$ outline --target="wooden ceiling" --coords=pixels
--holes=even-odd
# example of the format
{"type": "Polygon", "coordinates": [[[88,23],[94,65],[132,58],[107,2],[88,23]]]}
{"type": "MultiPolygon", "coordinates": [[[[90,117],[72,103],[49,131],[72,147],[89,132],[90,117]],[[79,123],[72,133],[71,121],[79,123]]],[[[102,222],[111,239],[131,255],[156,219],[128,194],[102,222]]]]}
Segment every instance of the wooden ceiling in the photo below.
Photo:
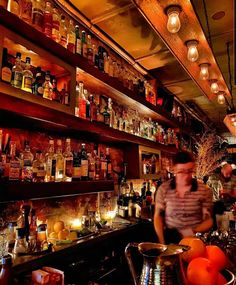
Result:
{"type": "MultiPolygon", "coordinates": [[[[209,119],[217,128],[219,133],[229,132],[223,123],[226,112],[226,105],[218,105],[216,98],[209,100],[202,90],[190,76],[183,67],[182,63],[178,61],[169,47],[169,42],[165,43],[158,34],[137,8],[136,5],[146,1],[139,0],[135,1],[129,0],[102,0],[98,1],[88,0],[70,0],[70,3],[76,8],[79,13],[85,17],[88,26],[103,31],[108,38],[112,40],[122,49],[126,51],[129,56],[151,74],[159,79],[163,84],[167,88],[184,103],[189,102],[194,106],[195,111],[200,109],[200,116],[207,120],[209,119]]],[[[227,48],[226,43],[229,42],[230,59],[232,82],[232,95],[235,100],[236,98],[234,81],[233,42],[233,0],[218,1],[216,6],[215,1],[209,0],[191,0],[191,3],[200,23],[206,38],[210,41],[213,53],[223,76],[226,85],[230,92],[227,48]]],[[[160,3],[177,4],[183,0],[161,0],[160,3]]],[[[186,18],[183,14],[181,19],[185,24],[186,18]]],[[[229,102],[231,97],[227,96],[229,102]]],[[[64,1],[58,0],[62,3],[64,1]]]]}

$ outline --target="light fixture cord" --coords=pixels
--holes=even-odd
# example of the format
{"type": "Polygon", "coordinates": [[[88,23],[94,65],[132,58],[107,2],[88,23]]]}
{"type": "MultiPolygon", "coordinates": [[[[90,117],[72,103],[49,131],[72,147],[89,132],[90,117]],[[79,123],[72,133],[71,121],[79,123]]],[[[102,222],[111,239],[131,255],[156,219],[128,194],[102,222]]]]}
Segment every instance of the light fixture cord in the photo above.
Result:
{"type": "Polygon", "coordinates": [[[230,56],[230,42],[228,42],[226,43],[227,49],[227,60],[228,66],[229,82],[229,87],[231,98],[231,104],[233,109],[235,109],[233,100],[232,91],[232,75],[231,71],[230,56]]]}
{"type": "Polygon", "coordinates": [[[211,48],[212,50],[212,41],[211,36],[209,23],[208,19],[208,15],[207,11],[206,4],[205,0],[203,0],[204,12],[206,20],[207,29],[208,33],[208,41],[211,48]]]}

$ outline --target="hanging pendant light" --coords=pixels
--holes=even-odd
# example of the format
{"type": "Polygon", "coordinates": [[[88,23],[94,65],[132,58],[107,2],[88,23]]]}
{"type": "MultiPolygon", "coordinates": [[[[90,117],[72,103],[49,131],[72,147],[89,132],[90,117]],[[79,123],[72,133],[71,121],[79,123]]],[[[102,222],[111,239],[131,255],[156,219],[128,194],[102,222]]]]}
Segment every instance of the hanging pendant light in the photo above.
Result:
{"type": "Polygon", "coordinates": [[[225,95],[224,97],[225,93],[223,91],[219,91],[217,95],[217,102],[222,105],[225,104],[225,95]]]}
{"type": "Polygon", "coordinates": [[[188,49],[187,56],[188,60],[192,62],[195,62],[198,58],[199,56],[197,47],[198,43],[198,41],[196,40],[190,40],[186,42],[186,45],[188,49]]]}
{"type": "Polygon", "coordinates": [[[203,63],[199,65],[200,69],[200,78],[201,80],[205,80],[209,79],[209,68],[210,64],[208,63],[203,63]]]}
{"type": "Polygon", "coordinates": [[[211,85],[211,92],[215,94],[217,94],[219,91],[219,86],[217,82],[217,80],[212,80],[211,85]]]}
{"type": "Polygon", "coordinates": [[[167,26],[167,30],[171,33],[176,33],[180,30],[181,26],[181,21],[180,23],[179,15],[181,11],[181,7],[179,6],[171,5],[166,8],[166,13],[168,17],[167,26]]]}

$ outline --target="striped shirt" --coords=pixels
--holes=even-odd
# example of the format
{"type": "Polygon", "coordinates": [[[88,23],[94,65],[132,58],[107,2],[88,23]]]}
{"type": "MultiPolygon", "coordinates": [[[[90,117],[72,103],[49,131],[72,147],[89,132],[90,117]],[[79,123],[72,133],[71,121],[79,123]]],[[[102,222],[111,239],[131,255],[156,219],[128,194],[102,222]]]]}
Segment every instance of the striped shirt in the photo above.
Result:
{"type": "Polygon", "coordinates": [[[196,190],[190,190],[186,192],[183,198],[179,197],[176,189],[172,189],[170,183],[171,180],[163,183],[158,189],[156,196],[156,205],[159,209],[164,211],[165,215],[165,223],[168,228],[175,228],[180,230],[186,228],[193,228],[200,224],[204,219],[205,213],[211,213],[212,209],[212,190],[201,182],[198,181],[196,190]]]}

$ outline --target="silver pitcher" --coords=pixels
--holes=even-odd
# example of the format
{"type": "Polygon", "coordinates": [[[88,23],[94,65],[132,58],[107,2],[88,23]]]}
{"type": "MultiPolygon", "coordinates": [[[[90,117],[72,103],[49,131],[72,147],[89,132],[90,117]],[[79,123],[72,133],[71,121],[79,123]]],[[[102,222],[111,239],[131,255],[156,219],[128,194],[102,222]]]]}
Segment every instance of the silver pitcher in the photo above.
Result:
{"type": "Polygon", "coordinates": [[[135,285],[183,285],[187,284],[182,265],[180,254],[186,251],[191,247],[179,245],[166,245],[155,243],[144,242],[142,243],[129,243],[126,247],[125,254],[135,285]],[[135,267],[132,260],[131,248],[137,248],[139,252],[143,257],[143,265],[140,277],[138,277],[135,267]]]}

